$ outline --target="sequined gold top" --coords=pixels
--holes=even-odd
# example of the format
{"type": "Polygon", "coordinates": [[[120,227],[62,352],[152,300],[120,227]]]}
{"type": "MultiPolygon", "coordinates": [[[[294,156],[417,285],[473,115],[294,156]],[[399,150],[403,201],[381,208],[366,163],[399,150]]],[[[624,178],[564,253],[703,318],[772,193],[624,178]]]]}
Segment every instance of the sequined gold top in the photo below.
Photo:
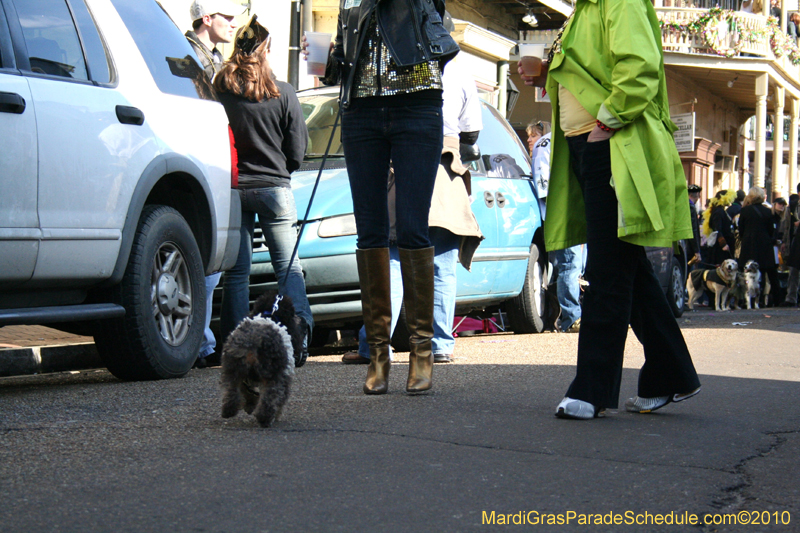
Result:
{"type": "Polygon", "coordinates": [[[412,93],[432,89],[443,89],[441,74],[438,61],[431,61],[407,67],[400,67],[396,65],[382,39],[374,13],[368,26],[363,49],[358,60],[354,81],[354,97],[359,98],[379,96],[388,96],[412,93]]]}

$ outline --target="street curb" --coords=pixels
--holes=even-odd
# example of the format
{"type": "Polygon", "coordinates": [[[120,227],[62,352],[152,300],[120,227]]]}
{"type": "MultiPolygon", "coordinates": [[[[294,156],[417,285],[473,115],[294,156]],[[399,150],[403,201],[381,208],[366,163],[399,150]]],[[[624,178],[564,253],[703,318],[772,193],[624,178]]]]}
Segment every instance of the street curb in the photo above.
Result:
{"type": "Polygon", "coordinates": [[[99,356],[94,343],[90,342],[64,345],[43,346],[7,349],[0,350],[0,377],[5,377],[99,368],[105,366],[99,356]]]}

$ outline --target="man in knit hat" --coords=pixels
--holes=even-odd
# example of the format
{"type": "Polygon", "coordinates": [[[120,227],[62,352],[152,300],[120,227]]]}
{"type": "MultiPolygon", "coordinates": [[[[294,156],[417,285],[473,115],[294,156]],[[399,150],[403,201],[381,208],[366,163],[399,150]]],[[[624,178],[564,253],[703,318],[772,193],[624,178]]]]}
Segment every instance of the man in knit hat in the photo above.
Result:
{"type": "Polygon", "coordinates": [[[190,8],[190,16],[193,22],[193,30],[187,31],[185,35],[194,49],[203,66],[210,81],[222,65],[224,60],[221,53],[215,46],[221,43],[230,43],[234,39],[237,26],[234,18],[244,11],[244,6],[231,0],[194,0],[190,8]]]}

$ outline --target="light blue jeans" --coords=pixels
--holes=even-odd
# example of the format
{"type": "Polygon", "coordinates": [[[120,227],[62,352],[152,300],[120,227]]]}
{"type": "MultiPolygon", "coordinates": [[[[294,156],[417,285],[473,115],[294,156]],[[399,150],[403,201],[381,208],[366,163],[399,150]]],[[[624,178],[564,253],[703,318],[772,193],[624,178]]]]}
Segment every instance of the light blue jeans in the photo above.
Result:
{"type": "Polygon", "coordinates": [[[557,290],[557,295],[561,310],[561,325],[562,331],[566,331],[569,327],[581,317],[579,276],[584,272],[585,260],[582,245],[578,245],[569,248],[553,251],[551,257],[554,267],[558,269],[557,290]]]}
{"type": "MultiPolygon", "coordinates": [[[[452,333],[454,320],[456,293],[456,270],[460,237],[443,228],[429,227],[429,237],[435,249],[434,264],[434,333],[432,341],[432,354],[453,354],[455,341],[452,333]]],[[[390,331],[394,331],[402,305],[403,291],[399,253],[396,246],[391,246],[390,251],[391,308],[392,312],[390,331]]],[[[367,342],[365,329],[363,325],[359,332],[359,353],[362,357],[369,358],[369,346],[367,342]]]]}
{"type": "Polygon", "coordinates": [[[313,319],[308,300],[302,271],[298,258],[294,259],[287,279],[286,275],[292,253],[298,236],[296,206],[291,188],[275,187],[240,190],[242,210],[241,239],[239,254],[235,266],[225,274],[223,281],[223,294],[221,320],[221,331],[223,340],[249,313],[249,277],[252,261],[252,243],[256,214],[269,252],[272,264],[278,282],[279,292],[290,297],[293,302],[297,315],[305,320],[310,330],[313,326],[313,319]]]}
{"type": "Polygon", "coordinates": [[[204,358],[214,353],[216,345],[216,339],[213,332],[210,327],[212,313],[213,293],[218,284],[221,277],[222,273],[215,273],[210,275],[206,276],[205,280],[206,298],[206,307],[204,336],[199,353],[198,358],[204,358]]]}

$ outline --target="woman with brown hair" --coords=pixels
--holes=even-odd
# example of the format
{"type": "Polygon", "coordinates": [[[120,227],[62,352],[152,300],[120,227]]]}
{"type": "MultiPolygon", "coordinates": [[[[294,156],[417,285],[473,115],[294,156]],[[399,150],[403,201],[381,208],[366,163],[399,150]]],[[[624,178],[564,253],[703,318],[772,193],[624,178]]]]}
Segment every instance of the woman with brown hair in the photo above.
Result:
{"type": "MultiPolygon", "coordinates": [[[[306,293],[304,279],[299,262],[291,258],[297,236],[297,214],[290,183],[291,173],[300,167],[306,150],[308,134],[301,108],[294,90],[289,84],[275,79],[268,60],[271,40],[268,30],[259,24],[254,16],[237,34],[234,51],[230,59],[215,78],[214,86],[227,114],[238,154],[239,189],[242,208],[241,243],[236,266],[225,274],[221,321],[223,340],[249,312],[249,278],[252,256],[252,240],[256,214],[268,248],[280,291],[291,298],[298,315],[306,322],[309,335],[313,320],[306,293]]],[[[304,364],[306,350],[295,358],[298,366],[304,364]]]]}

